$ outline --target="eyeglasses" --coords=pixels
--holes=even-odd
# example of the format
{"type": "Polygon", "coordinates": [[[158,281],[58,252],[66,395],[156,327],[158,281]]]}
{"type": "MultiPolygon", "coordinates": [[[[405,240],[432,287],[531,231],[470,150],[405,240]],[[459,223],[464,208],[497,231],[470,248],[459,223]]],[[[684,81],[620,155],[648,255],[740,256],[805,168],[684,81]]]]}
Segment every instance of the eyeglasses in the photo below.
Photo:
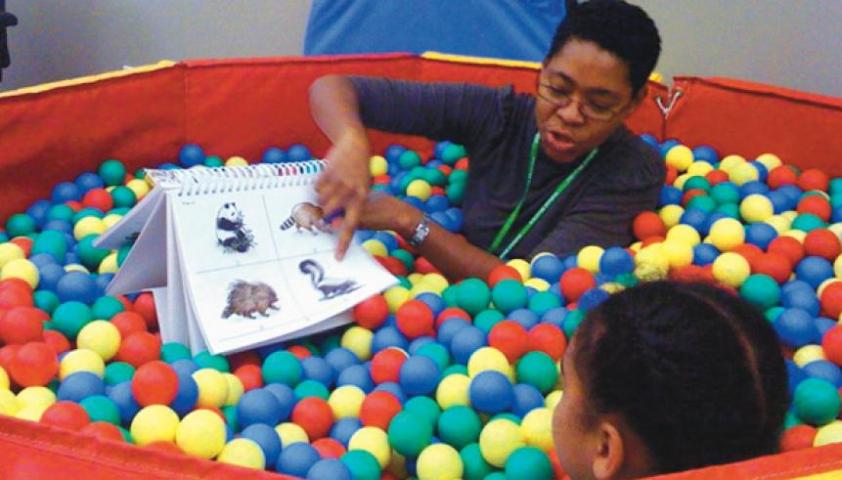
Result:
{"type": "MultiPolygon", "coordinates": [[[[537,86],[536,93],[537,97],[553,105],[556,109],[561,108],[565,108],[571,104],[574,100],[572,92],[539,81],[537,86]]],[[[616,106],[608,107],[604,106],[585,100],[578,100],[578,109],[582,116],[595,121],[606,121],[610,120],[620,113],[626,106],[618,108],[616,106]]]]}

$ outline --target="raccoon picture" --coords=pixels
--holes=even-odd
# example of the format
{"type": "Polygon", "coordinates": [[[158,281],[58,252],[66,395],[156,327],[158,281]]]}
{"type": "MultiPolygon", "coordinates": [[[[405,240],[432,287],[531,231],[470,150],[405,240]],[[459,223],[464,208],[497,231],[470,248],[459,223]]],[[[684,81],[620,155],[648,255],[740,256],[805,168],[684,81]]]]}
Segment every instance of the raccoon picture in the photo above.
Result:
{"type": "Polygon", "coordinates": [[[272,310],[277,311],[281,308],[276,305],[278,298],[276,292],[268,285],[262,282],[251,283],[241,280],[236,280],[229,285],[226,305],[222,313],[222,318],[226,319],[233,315],[237,315],[254,320],[256,314],[266,317],[270,316],[272,310]]]}
{"type": "Polygon", "coordinates": [[[279,226],[282,231],[288,230],[295,225],[296,232],[300,232],[305,229],[315,235],[321,232],[330,232],[330,229],[323,219],[323,211],[320,207],[308,202],[303,202],[295,205],[291,210],[290,216],[279,226]]]}
{"type": "Polygon", "coordinates": [[[325,278],[324,268],[314,260],[308,259],[299,263],[299,270],[304,274],[309,275],[312,286],[322,294],[321,300],[331,299],[354,291],[362,286],[350,279],[343,279],[325,278]]]}
{"type": "Polygon", "coordinates": [[[226,253],[235,252],[243,253],[256,245],[252,231],[245,226],[244,219],[244,215],[234,202],[226,202],[218,209],[216,217],[216,235],[218,245],[222,247],[226,253]]]}

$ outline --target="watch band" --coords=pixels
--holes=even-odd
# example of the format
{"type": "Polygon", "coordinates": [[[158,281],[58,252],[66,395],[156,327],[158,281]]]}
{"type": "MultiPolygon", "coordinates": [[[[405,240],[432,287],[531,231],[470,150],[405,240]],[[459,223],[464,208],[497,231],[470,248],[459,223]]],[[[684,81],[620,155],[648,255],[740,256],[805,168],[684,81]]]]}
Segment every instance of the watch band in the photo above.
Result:
{"type": "Polygon", "coordinates": [[[430,233],[429,217],[425,214],[416,226],[412,235],[408,240],[409,245],[416,247],[420,246],[430,233]]]}

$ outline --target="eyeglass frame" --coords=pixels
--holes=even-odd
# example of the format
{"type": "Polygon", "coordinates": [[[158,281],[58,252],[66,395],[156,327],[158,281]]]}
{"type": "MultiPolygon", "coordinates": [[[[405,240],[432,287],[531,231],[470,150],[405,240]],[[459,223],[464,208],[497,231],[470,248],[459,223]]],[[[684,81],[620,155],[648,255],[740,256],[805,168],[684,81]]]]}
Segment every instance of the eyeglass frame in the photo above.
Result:
{"type": "MultiPolygon", "coordinates": [[[[536,77],[536,86],[535,97],[552,105],[556,110],[568,107],[574,100],[573,95],[566,95],[566,100],[561,102],[557,100],[548,98],[541,94],[541,87],[547,88],[551,91],[558,91],[561,90],[547,83],[542,83],[541,79],[543,72],[536,77]]],[[[577,111],[586,119],[601,122],[607,122],[612,120],[623,112],[630,105],[634,104],[634,98],[629,102],[624,104],[619,108],[613,108],[606,113],[611,114],[605,118],[595,117],[583,109],[586,107],[593,107],[587,101],[577,100],[577,111]]]]}

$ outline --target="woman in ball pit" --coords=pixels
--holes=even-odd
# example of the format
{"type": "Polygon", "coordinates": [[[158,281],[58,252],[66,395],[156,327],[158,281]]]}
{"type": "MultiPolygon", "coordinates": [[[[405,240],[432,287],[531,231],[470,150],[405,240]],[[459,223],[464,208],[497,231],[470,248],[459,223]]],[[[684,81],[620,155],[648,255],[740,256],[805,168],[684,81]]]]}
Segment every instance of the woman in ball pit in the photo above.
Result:
{"type": "Polygon", "coordinates": [[[643,284],[617,293],[589,312],[575,334],[561,364],[565,390],[553,416],[553,436],[560,463],[572,479],[625,479],[672,472],[737,461],[777,452],[789,399],[785,366],[776,334],[764,317],[747,302],[711,284],[658,281],[643,284]]]}
{"type": "Polygon", "coordinates": [[[630,223],[639,212],[655,208],[666,170],[657,153],[626,128],[623,123],[645,97],[646,82],[660,55],[660,38],[655,24],[643,10],[620,0],[593,0],[572,7],[557,29],[536,81],[537,95],[516,94],[512,89],[450,83],[423,83],[364,77],[327,76],[316,80],[310,90],[311,114],[334,145],[326,155],[327,167],[316,186],[320,203],[328,214],[345,209],[337,253],[341,259],[356,227],[396,231],[443,273],[453,278],[484,277],[505,258],[529,258],[541,251],[566,256],[587,245],[626,245],[632,241],[630,223]],[[470,154],[469,175],[463,201],[465,239],[429,221],[421,210],[388,195],[369,195],[369,160],[372,155],[365,127],[455,141],[466,146],[470,154]]]}

